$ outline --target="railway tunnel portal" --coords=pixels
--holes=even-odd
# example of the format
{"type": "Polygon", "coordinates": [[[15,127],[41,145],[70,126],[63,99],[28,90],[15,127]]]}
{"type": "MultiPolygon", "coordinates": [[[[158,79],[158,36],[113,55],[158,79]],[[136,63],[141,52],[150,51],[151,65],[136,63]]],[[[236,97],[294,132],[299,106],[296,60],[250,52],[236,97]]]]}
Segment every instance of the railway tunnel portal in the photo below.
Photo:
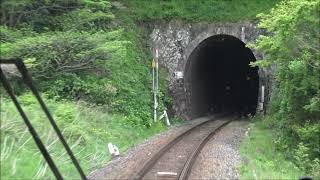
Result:
{"type": "Polygon", "coordinates": [[[190,120],[204,115],[219,113],[254,114],[259,111],[264,111],[270,97],[273,81],[274,67],[268,68],[261,68],[251,67],[249,63],[256,60],[263,59],[263,55],[254,49],[247,48],[246,44],[255,42],[259,35],[263,35],[263,30],[257,28],[255,24],[250,22],[228,23],[185,23],[181,21],[173,21],[162,23],[154,24],[153,30],[150,36],[151,48],[158,50],[158,58],[160,66],[168,71],[169,91],[173,98],[173,102],[171,115],[190,120]]]}
{"type": "Polygon", "coordinates": [[[255,114],[258,100],[259,81],[258,68],[249,66],[250,62],[255,61],[255,57],[250,49],[246,47],[244,43],[236,37],[228,35],[216,35],[208,38],[203,41],[196,47],[188,58],[184,73],[185,75],[184,83],[189,96],[187,97],[190,103],[190,115],[193,117],[200,117],[208,114],[223,113],[242,115],[247,114],[255,114]]]}

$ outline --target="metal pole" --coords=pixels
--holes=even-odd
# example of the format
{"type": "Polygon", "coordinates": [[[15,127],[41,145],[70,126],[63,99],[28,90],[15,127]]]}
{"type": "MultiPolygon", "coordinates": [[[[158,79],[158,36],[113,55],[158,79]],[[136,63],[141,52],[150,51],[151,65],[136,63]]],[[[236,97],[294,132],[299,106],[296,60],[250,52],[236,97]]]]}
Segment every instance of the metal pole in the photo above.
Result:
{"type": "Polygon", "coordinates": [[[155,82],[156,84],[155,79],[155,61],[153,58],[152,65],[152,71],[153,87],[153,93],[154,105],[153,110],[154,108],[153,116],[154,114],[154,122],[158,121],[157,120],[157,114],[156,110],[157,106],[156,97],[156,87],[155,82]]]}
{"type": "Polygon", "coordinates": [[[79,163],[75,157],[71,149],[68,145],[61,132],[54,120],[53,117],[49,111],[49,110],[42,99],[39,93],[35,87],[33,83],[32,79],[25,66],[22,62],[21,60],[20,63],[15,64],[20,71],[22,75],[23,79],[25,83],[30,89],[33,94],[36,98],[40,105],[40,106],[46,115],[51,125],[55,131],[60,141],[64,147],[71,160],[76,168],[82,180],[87,180],[87,178],[84,173],[79,163]]]}
{"type": "Polygon", "coordinates": [[[27,117],[25,113],[19,103],[16,97],[13,92],[12,88],[9,83],[4,74],[2,71],[1,67],[0,70],[0,79],[5,89],[9,95],[17,109],[20,114],[30,133],[36,144],[50,168],[57,180],[63,180],[63,178],[46,148],[42,142],[39,135],[38,134],[27,117]]]}
{"type": "Polygon", "coordinates": [[[155,49],[155,57],[152,62],[152,66],[153,70],[152,68],[153,80],[153,88],[154,104],[154,113],[153,111],[154,117],[154,122],[157,122],[157,113],[158,103],[157,99],[158,89],[158,77],[159,79],[158,70],[158,51],[159,50],[155,49]]]}
{"type": "Polygon", "coordinates": [[[157,114],[158,106],[158,83],[159,77],[158,58],[158,49],[156,49],[156,56],[155,60],[156,76],[156,80],[155,87],[156,85],[155,91],[156,89],[155,94],[155,95],[156,99],[155,97],[156,107],[156,112],[157,114]]]}
{"type": "Polygon", "coordinates": [[[265,109],[264,105],[265,99],[265,87],[266,86],[262,85],[261,90],[261,111],[262,109],[264,116],[265,114],[265,109]]]}
{"type": "MultiPolygon", "coordinates": [[[[60,141],[64,147],[70,158],[72,162],[78,171],[80,175],[81,179],[86,180],[88,180],[87,179],[72,151],[68,145],[61,132],[53,118],[49,111],[49,110],[42,99],[39,93],[34,85],[31,77],[25,65],[21,59],[16,59],[12,60],[1,60],[0,63],[4,63],[6,61],[10,63],[14,62],[14,63],[20,72],[22,76],[22,78],[24,82],[30,89],[33,94],[37,100],[39,102],[40,106],[46,115],[50,123],[57,135],[60,141]]],[[[4,76],[1,70],[1,81],[3,81],[5,77],[4,76]]],[[[19,112],[20,110],[16,103],[16,105],[16,106],[19,112]]],[[[27,116],[23,117],[24,115],[20,112],[21,116],[24,118],[27,116]]],[[[41,147],[37,144],[41,151],[41,147]]],[[[51,164],[47,161],[49,165],[51,164]]],[[[13,98],[11,99],[15,101],[13,98]]],[[[37,142],[35,138],[36,144],[37,142]]],[[[59,179],[58,176],[57,179],[59,179]]]]}
{"type": "Polygon", "coordinates": [[[159,70],[158,61],[158,50],[156,50],[156,91],[158,94],[158,87],[159,75],[159,71],[158,68],[159,70]]]}

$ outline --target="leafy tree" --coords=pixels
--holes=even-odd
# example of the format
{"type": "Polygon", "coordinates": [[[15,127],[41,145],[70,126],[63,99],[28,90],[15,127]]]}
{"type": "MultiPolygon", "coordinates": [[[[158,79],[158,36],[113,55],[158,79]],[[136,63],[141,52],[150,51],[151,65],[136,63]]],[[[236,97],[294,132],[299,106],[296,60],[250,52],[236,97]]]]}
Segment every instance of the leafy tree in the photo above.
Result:
{"type": "Polygon", "coordinates": [[[64,30],[79,29],[83,30],[85,26],[87,31],[91,27],[101,28],[106,28],[106,24],[110,23],[115,18],[110,11],[111,5],[108,1],[102,0],[29,0],[25,1],[15,0],[3,0],[1,3],[1,25],[12,27],[25,27],[26,25],[31,26],[34,31],[41,32],[51,30],[64,30]]]}
{"type": "Polygon", "coordinates": [[[97,68],[97,61],[106,60],[108,56],[106,50],[100,47],[109,39],[105,34],[100,33],[92,34],[81,32],[62,32],[56,33],[43,34],[18,40],[14,43],[3,44],[9,50],[3,52],[2,57],[20,57],[26,60],[27,64],[32,65],[32,69],[35,78],[43,77],[44,78],[51,79],[64,73],[72,72],[79,73],[79,72],[83,73],[92,68],[97,68]]]}
{"type": "Polygon", "coordinates": [[[320,25],[319,21],[320,17],[320,0],[290,0],[282,2],[273,9],[270,14],[259,14],[261,20],[259,27],[264,29],[270,34],[267,36],[261,36],[255,46],[265,54],[265,61],[257,61],[256,65],[263,66],[267,66],[271,64],[275,64],[277,68],[276,81],[277,81],[275,93],[271,109],[269,114],[273,115],[274,119],[273,125],[279,129],[279,138],[278,142],[280,147],[293,153],[297,162],[301,168],[311,169],[319,165],[320,149],[319,145],[320,121],[320,47],[319,43],[320,35],[319,29],[320,25]]]}

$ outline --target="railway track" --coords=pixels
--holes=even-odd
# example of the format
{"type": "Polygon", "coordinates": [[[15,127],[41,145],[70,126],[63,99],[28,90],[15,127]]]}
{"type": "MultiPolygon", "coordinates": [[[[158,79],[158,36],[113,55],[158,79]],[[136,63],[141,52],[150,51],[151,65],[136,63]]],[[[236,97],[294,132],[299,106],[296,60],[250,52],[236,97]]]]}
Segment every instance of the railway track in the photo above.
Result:
{"type": "Polygon", "coordinates": [[[131,176],[135,179],[177,179],[182,180],[187,179],[191,171],[193,165],[196,160],[198,155],[202,149],[206,144],[216,133],[230,122],[234,118],[230,117],[222,117],[205,121],[185,131],[167,144],[151,157],[147,162],[143,164],[139,172],[131,176]]]}

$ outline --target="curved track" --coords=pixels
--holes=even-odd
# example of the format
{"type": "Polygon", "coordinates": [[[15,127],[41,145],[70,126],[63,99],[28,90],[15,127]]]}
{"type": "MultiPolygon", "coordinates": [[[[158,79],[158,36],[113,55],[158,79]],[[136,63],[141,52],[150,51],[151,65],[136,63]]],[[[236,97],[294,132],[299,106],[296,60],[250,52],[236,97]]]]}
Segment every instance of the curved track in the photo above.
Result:
{"type": "Polygon", "coordinates": [[[208,120],[196,125],[182,133],[162,148],[144,164],[141,169],[137,174],[133,175],[134,179],[181,179],[179,180],[187,179],[191,170],[192,166],[201,150],[206,144],[216,133],[218,131],[226,125],[232,120],[232,117],[222,117],[208,120]]]}

